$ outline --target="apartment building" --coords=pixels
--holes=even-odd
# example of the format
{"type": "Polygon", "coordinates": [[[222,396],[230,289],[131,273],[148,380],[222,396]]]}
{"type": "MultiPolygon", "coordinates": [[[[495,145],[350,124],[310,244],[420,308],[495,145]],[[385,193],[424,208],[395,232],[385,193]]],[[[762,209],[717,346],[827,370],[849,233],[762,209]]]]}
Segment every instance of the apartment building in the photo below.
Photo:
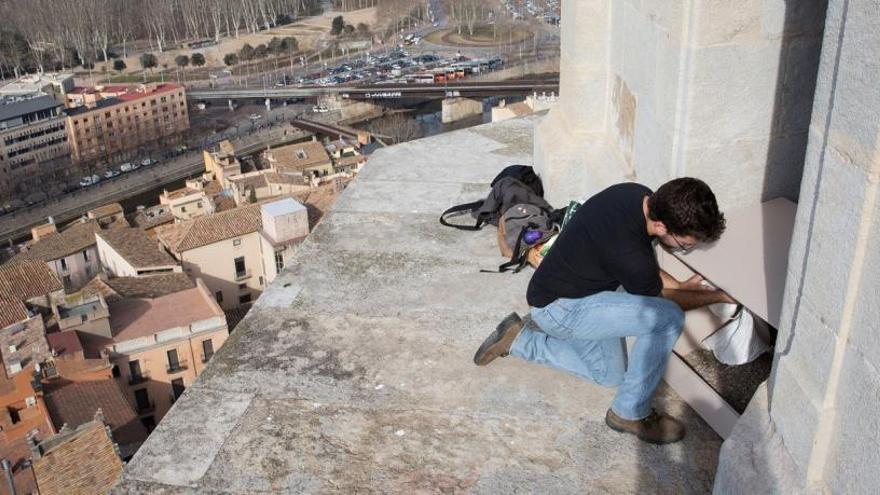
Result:
{"type": "Polygon", "coordinates": [[[213,199],[208,189],[216,189],[219,193],[219,188],[208,187],[208,182],[200,178],[187,180],[184,187],[176,190],[171,191],[163,190],[163,192],[159,197],[160,204],[168,207],[176,221],[182,221],[209,214],[214,213],[215,207],[213,199]]]}
{"type": "Polygon", "coordinates": [[[114,277],[137,277],[168,273],[180,273],[182,269],[174,258],[161,248],[158,242],[149,238],[140,228],[119,228],[96,232],[96,245],[101,265],[105,273],[114,277]]]}
{"type": "Polygon", "coordinates": [[[164,82],[162,84],[142,84],[131,86],[97,86],[90,88],[77,87],[66,95],[68,104],[67,123],[71,155],[77,161],[109,159],[113,157],[120,157],[140,146],[161,141],[167,144],[179,142],[182,133],[190,128],[184,86],[164,82]]]}
{"type": "Polygon", "coordinates": [[[104,229],[118,227],[130,227],[124,216],[124,212],[122,206],[118,203],[111,203],[86,211],[85,219],[90,220],[95,220],[104,229]]]}
{"type": "Polygon", "coordinates": [[[42,94],[32,97],[0,97],[0,196],[12,196],[40,183],[40,179],[59,170],[59,159],[69,155],[68,137],[62,103],[47,95],[42,94]]]}
{"type": "Polygon", "coordinates": [[[334,172],[338,174],[343,174],[349,176],[357,174],[366,163],[367,157],[361,154],[358,149],[359,144],[340,139],[326,144],[325,148],[332,160],[334,172]]]}
{"type": "Polygon", "coordinates": [[[170,408],[174,402],[205,368],[216,350],[222,346],[228,336],[228,330],[225,315],[201,280],[191,281],[184,273],[137,278],[118,278],[105,281],[114,293],[109,298],[109,339],[105,346],[114,367],[113,373],[147,430],[151,430],[170,408]]]}
{"type": "Polygon", "coordinates": [[[271,282],[293,253],[293,246],[302,241],[309,233],[308,213],[304,206],[291,198],[281,198],[238,208],[172,225],[157,228],[157,237],[170,254],[178,260],[189,275],[203,279],[218,303],[226,310],[255,300],[267,284],[271,282]]]}
{"type": "Polygon", "coordinates": [[[228,178],[231,177],[241,175],[241,165],[236,156],[234,147],[228,140],[224,140],[219,143],[219,149],[216,151],[203,150],[203,156],[205,167],[205,171],[209,180],[216,180],[224,190],[229,187],[228,178]]]}
{"type": "Polygon", "coordinates": [[[230,177],[228,181],[229,189],[236,205],[247,204],[273,197],[306,191],[311,188],[304,180],[302,176],[277,173],[270,170],[261,170],[230,177]]]}
{"type": "Polygon", "coordinates": [[[304,177],[305,183],[309,183],[309,179],[316,179],[334,174],[333,163],[323,144],[314,139],[310,141],[291,144],[267,150],[265,156],[274,172],[290,175],[300,175],[304,177]]]}
{"type": "Polygon", "coordinates": [[[32,230],[33,241],[11,260],[10,263],[27,259],[44,261],[62,282],[65,289],[75,290],[83,286],[100,271],[100,266],[96,244],[95,233],[102,229],[96,220],[88,220],[72,224],[59,232],[55,224],[51,223],[38,227],[32,230]]]}

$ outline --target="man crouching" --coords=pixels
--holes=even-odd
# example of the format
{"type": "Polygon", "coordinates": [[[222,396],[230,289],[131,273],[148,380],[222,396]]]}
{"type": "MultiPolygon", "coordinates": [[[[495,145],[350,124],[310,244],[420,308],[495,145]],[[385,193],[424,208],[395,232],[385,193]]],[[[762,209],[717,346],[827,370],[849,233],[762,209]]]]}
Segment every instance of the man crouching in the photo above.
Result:
{"type": "Polygon", "coordinates": [[[716,241],[724,231],[725,221],[711,189],[702,181],[692,178],[679,178],[666,183],[655,192],[640,184],[625,183],[612,186],[591,197],[578,209],[532,277],[527,292],[531,321],[525,325],[516,313],[509,315],[481,345],[474,358],[476,365],[485,366],[497,358],[510,355],[570,372],[597,384],[619,389],[606,415],[606,423],[614,430],[633,434],[644,441],[659,444],[677,442],[685,436],[685,427],[676,419],[651,409],[652,398],[665,370],[670,353],[683,327],[684,311],[718,302],[734,302],[725,292],[705,289],[698,275],[681,283],[659,268],[653,245],[655,239],[672,250],[690,251],[701,244],[716,241]],[[636,337],[635,342],[627,356],[624,337],[636,337]]]}

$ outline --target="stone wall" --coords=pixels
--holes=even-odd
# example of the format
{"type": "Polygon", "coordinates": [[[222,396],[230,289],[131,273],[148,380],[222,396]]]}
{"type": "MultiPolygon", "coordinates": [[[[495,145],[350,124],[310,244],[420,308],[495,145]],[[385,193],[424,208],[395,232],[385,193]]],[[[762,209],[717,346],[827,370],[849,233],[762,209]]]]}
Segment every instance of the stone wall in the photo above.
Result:
{"type": "Polygon", "coordinates": [[[555,203],[590,194],[614,182],[633,178],[654,188],[671,178],[687,175],[698,176],[713,186],[723,208],[743,206],[780,196],[797,199],[823,25],[825,2],[748,1],[744,2],[676,1],[626,1],[590,0],[564,6],[562,37],[561,102],[539,129],[534,162],[553,190],[556,185],[561,189],[555,203]]]}
{"type": "MultiPolygon", "coordinates": [[[[770,434],[750,439],[733,437],[722,451],[716,493],[746,492],[774,481],[762,478],[735,460],[742,452],[767,453],[771,444],[783,444],[794,462],[793,475],[779,479],[797,482],[776,484],[779,491],[793,491],[804,485],[808,490],[853,493],[873,493],[880,482],[880,420],[877,411],[880,400],[880,308],[877,303],[880,286],[880,205],[878,195],[880,176],[880,94],[871,82],[880,78],[880,8],[875,0],[833,0],[829,6],[797,219],[789,261],[783,317],[769,389],[769,405],[758,408],[764,414],[748,423],[771,422],[770,434]]],[[[773,462],[773,456],[759,456],[753,463],[773,462]]]]}

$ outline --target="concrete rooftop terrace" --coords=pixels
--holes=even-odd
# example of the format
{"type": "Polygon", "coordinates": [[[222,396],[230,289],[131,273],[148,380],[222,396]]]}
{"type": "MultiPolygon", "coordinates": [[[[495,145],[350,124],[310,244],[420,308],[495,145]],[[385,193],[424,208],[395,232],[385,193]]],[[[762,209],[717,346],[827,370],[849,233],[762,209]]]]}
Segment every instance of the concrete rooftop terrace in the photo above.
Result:
{"type": "Polygon", "coordinates": [[[507,357],[481,369],[471,363],[475,348],[511,309],[526,313],[525,290],[531,271],[516,275],[479,273],[500,263],[494,227],[473,234],[441,226],[436,219],[446,207],[485,196],[492,177],[506,164],[531,163],[533,117],[470,128],[379,150],[247,315],[201,377],[175,405],[127,467],[116,493],[612,493],[708,493],[711,489],[721,440],[672,392],[664,389],[657,405],[686,420],[689,431],[683,443],[658,448],[609,430],[603,418],[614,392],[553,370],[507,357]]]}

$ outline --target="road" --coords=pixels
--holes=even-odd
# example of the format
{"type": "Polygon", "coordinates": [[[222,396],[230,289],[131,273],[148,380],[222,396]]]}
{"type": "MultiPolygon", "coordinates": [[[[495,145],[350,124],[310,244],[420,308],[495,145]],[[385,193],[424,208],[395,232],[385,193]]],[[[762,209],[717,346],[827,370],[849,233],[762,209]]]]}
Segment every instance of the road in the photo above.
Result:
{"type": "MultiPolygon", "coordinates": [[[[149,167],[144,167],[87,189],[80,190],[51,200],[38,206],[19,211],[0,217],[0,239],[6,244],[27,235],[33,226],[44,223],[50,215],[59,224],[80,216],[90,209],[123,199],[199,173],[204,167],[201,150],[193,150],[178,157],[149,167]]],[[[308,133],[284,133],[285,129],[273,128],[244,138],[233,140],[238,155],[246,155],[264,149],[267,145],[274,146],[306,137],[308,133]]]]}

